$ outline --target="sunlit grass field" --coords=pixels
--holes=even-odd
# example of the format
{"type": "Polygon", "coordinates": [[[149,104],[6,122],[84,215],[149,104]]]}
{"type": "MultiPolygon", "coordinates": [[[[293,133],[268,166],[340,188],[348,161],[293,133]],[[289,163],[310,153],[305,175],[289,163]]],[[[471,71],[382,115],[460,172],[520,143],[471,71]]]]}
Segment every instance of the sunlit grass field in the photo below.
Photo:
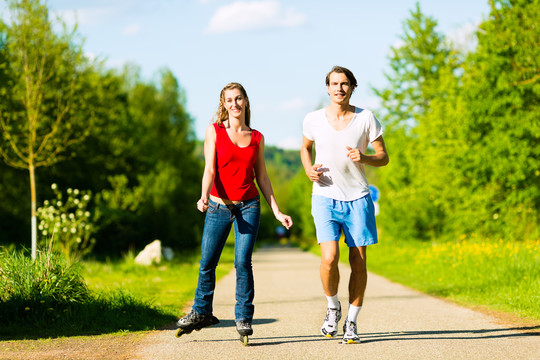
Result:
{"type": "MultiPolygon", "coordinates": [[[[106,262],[88,261],[84,262],[84,268],[83,275],[90,289],[98,291],[112,291],[116,289],[121,289],[128,292],[141,299],[149,302],[169,314],[179,317],[183,315],[184,308],[193,298],[197,284],[199,264],[199,253],[194,252],[189,254],[177,254],[172,261],[165,261],[160,265],[143,266],[134,263],[134,254],[126,255],[123,260],[106,262]]],[[[224,249],[216,271],[216,276],[218,280],[232,270],[234,259],[234,242],[228,241],[224,249]]]]}
{"type": "Polygon", "coordinates": [[[540,241],[516,242],[506,242],[502,240],[484,240],[476,238],[464,239],[454,242],[382,242],[374,247],[369,255],[368,260],[370,270],[396,281],[430,294],[447,298],[458,303],[481,306],[496,310],[515,314],[521,317],[540,320],[540,241]]]}
{"type": "MultiPolygon", "coordinates": [[[[378,244],[368,248],[368,270],[394,281],[429,294],[448,299],[463,305],[502,312],[517,316],[525,321],[530,320],[537,322],[540,318],[540,240],[519,242],[473,238],[463,238],[453,242],[388,241],[383,238],[378,244]]],[[[340,261],[348,263],[348,247],[341,241],[340,261]]],[[[320,255],[319,245],[310,248],[311,252],[320,255]]]]}
{"type": "MultiPolygon", "coordinates": [[[[489,310],[499,311],[519,316],[520,318],[536,321],[540,320],[540,240],[521,242],[509,242],[476,238],[463,238],[453,242],[444,242],[388,241],[383,238],[378,245],[368,247],[368,269],[389,279],[429,294],[446,298],[463,305],[476,306],[489,310]]],[[[341,241],[341,261],[348,263],[348,252],[345,244],[341,241]]],[[[318,253],[319,246],[314,246],[311,251],[318,253]]]]}

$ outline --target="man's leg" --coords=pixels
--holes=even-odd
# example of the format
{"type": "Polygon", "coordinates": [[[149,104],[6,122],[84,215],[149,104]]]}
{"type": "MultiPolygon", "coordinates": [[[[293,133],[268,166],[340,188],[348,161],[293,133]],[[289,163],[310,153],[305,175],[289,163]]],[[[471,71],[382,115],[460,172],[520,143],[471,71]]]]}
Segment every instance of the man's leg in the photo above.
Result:
{"type": "Polygon", "coordinates": [[[368,246],[362,246],[360,247],[351,247],[349,250],[349,261],[351,269],[351,273],[349,283],[349,303],[357,307],[362,306],[367,282],[366,250],[368,246]]]}
{"type": "Polygon", "coordinates": [[[339,271],[338,267],[339,259],[339,243],[336,241],[327,241],[321,243],[321,261],[320,272],[323,289],[328,301],[328,306],[326,316],[323,324],[321,328],[321,333],[327,337],[332,337],[337,335],[338,323],[341,318],[341,307],[337,298],[337,294],[339,281],[339,271]]]}
{"type": "Polygon", "coordinates": [[[351,273],[349,281],[349,307],[347,316],[343,328],[344,334],[342,343],[351,344],[359,343],[360,340],[357,334],[357,317],[362,305],[367,282],[366,251],[366,246],[362,246],[360,247],[353,247],[349,248],[349,260],[351,269],[351,273]]]}
{"type": "Polygon", "coordinates": [[[321,260],[320,273],[323,289],[327,296],[332,296],[337,295],[340,276],[338,267],[339,259],[339,245],[338,241],[327,241],[320,244],[321,254],[321,260]]]}

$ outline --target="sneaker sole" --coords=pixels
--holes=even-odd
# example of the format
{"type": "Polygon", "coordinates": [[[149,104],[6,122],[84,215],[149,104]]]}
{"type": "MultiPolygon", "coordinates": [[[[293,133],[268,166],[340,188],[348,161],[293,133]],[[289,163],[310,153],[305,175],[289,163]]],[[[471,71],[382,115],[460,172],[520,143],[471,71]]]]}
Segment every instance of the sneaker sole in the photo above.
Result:
{"type": "Polygon", "coordinates": [[[337,334],[337,330],[334,334],[326,332],[325,331],[324,329],[321,329],[321,334],[326,337],[331,338],[336,336],[337,334]]]}

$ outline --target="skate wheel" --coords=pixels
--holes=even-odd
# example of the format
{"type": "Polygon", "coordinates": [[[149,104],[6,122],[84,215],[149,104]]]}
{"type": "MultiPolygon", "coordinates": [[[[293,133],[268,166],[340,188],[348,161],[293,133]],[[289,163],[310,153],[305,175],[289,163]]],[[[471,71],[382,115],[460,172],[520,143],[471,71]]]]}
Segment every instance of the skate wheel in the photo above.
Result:
{"type": "Polygon", "coordinates": [[[184,330],[185,329],[178,329],[177,334],[176,332],[176,337],[180,337],[181,336],[185,333],[184,330]]]}
{"type": "Polygon", "coordinates": [[[249,342],[248,336],[241,335],[240,337],[240,341],[244,346],[248,346],[248,340],[249,342]]]}

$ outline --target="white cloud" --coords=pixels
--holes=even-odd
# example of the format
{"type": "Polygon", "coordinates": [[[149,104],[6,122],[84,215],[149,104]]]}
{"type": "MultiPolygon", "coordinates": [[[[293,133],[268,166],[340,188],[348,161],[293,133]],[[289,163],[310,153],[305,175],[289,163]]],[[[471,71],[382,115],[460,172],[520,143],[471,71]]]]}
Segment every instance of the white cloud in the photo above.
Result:
{"type": "Polygon", "coordinates": [[[135,35],[141,32],[141,26],[138,24],[131,24],[123,29],[123,34],[126,35],[130,36],[131,35],[135,35]]]}
{"type": "Polygon", "coordinates": [[[285,101],[280,104],[279,105],[279,109],[284,110],[294,110],[301,109],[307,105],[307,101],[305,99],[299,98],[293,98],[293,99],[285,101]]]}
{"type": "Polygon", "coordinates": [[[285,8],[278,2],[274,0],[264,0],[262,1],[249,2],[243,1],[237,1],[231,4],[220,7],[213,16],[206,30],[207,33],[221,33],[248,30],[265,28],[280,27],[293,27],[302,25],[305,21],[306,15],[297,12],[291,8],[285,8]]]}

